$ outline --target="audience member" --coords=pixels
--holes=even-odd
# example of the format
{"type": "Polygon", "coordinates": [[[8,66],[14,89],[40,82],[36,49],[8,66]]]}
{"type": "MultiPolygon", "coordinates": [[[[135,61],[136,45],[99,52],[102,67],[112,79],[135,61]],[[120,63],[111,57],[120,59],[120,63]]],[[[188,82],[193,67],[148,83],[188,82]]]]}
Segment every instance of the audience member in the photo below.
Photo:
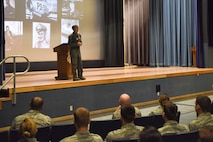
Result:
{"type": "Polygon", "coordinates": [[[199,131],[199,138],[200,142],[213,142],[213,127],[204,127],[206,128],[201,128],[199,131]]]}
{"type": "Polygon", "coordinates": [[[175,104],[169,101],[165,103],[164,103],[163,107],[163,111],[162,116],[165,121],[165,125],[164,123],[163,127],[159,128],[158,131],[162,134],[160,135],[169,134],[174,134],[184,132],[189,132],[189,129],[187,125],[183,124],[179,124],[176,120],[178,108],[177,107],[175,104]]]}
{"type": "Polygon", "coordinates": [[[139,134],[143,129],[145,127],[140,126],[136,126],[134,123],[135,115],[135,110],[133,106],[131,105],[123,105],[121,109],[121,116],[120,118],[122,122],[122,127],[119,129],[109,132],[106,137],[106,141],[118,140],[123,139],[132,139],[139,138],[139,134]]]}
{"type": "Polygon", "coordinates": [[[38,130],[36,125],[34,121],[28,118],[26,118],[20,125],[20,127],[19,132],[20,130],[21,139],[17,142],[38,142],[36,138],[35,137],[36,134],[38,130]]]}
{"type": "Polygon", "coordinates": [[[46,126],[54,124],[53,123],[52,119],[48,116],[41,113],[43,105],[43,99],[39,97],[35,97],[33,98],[32,99],[30,105],[30,110],[26,113],[18,116],[14,118],[13,123],[12,121],[11,129],[19,129],[20,124],[27,118],[30,118],[31,119],[36,123],[37,127],[41,127],[46,126]]]}
{"type": "Polygon", "coordinates": [[[139,142],[161,142],[163,141],[161,135],[158,130],[154,127],[150,126],[146,127],[143,129],[144,130],[140,132],[139,138],[139,142]]]}
{"type": "Polygon", "coordinates": [[[189,124],[189,129],[192,130],[198,130],[200,128],[208,126],[213,126],[213,117],[211,113],[210,114],[211,106],[211,101],[209,97],[207,96],[199,96],[196,98],[195,105],[195,110],[197,114],[197,118],[196,119],[191,121],[189,124]]]}
{"type": "MultiPolygon", "coordinates": [[[[131,104],[131,100],[129,95],[127,94],[122,94],[119,99],[119,105],[114,113],[113,112],[112,119],[119,119],[120,117],[121,109],[123,105],[127,105],[131,104]]],[[[141,113],[140,109],[136,107],[133,108],[135,108],[136,116],[137,117],[143,116],[141,114],[141,113]]]]}
{"type": "Polygon", "coordinates": [[[103,139],[97,134],[90,133],[88,129],[88,126],[90,122],[90,115],[88,109],[81,107],[77,109],[74,113],[74,123],[76,127],[77,131],[73,136],[70,136],[65,138],[60,141],[61,142],[103,142],[103,139]]]}
{"type": "Polygon", "coordinates": [[[158,99],[160,106],[158,106],[155,110],[151,111],[149,115],[158,115],[162,114],[163,110],[163,103],[166,103],[164,102],[169,101],[169,98],[167,94],[163,94],[159,96],[159,101],[158,99]]]}

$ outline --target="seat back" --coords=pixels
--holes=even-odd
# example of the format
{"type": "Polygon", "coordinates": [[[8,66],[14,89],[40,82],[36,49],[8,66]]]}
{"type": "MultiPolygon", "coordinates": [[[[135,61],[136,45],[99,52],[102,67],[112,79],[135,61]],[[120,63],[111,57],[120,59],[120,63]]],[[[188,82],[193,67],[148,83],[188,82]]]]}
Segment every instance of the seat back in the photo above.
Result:
{"type": "Polygon", "coordinates": [[[162,116],[163,115],[153,115],[151,119],[152,123],[151,121],[151,126],[152,126],[158,129],[159,128],[163,126],[165,122],[162,116]]]}
{"type": "Polygon", "coordinates": [[[199,132],[197,131],[193,131],[191,132],[182,133],[178,134],[164,135],[162,136],[163,140],[163,142],[197,142],[199,138],[199,132]]]}
{"type": "Polygon", "coordinates": [[[3,131],[1,132],[0,133],[0,140],[4,142],[9,142],[9,136],[8,131],[3,131]]]}
{"type": "Polygon", "coordinates": [[[143,127],[147,126],[151,126],[152,124],[152,117],[154,116],[144,116],[140,117],[135,118],[134,122],[136,124],[134,125],[145,126],[143,127]]]}
{"type": "Polygon", "coordinates": [[[44,126],[46,127],[42,127],[38,128],[38,131],[35,137],[36,137],[38,141],[45,142],[49,142],[51,137],[51,127],[49,126],[44,126]]]}
{"type": "Polygon", "coordinates": [[[113,140],[110,142],[138,142],[138,139],[123,139],[121,140],[113,140]]]}
{"type": "Polygon", "coordinates": [[[18,130],[16,129],[10,129],[9,132],[9,141],[12,142],[19,142],[17,141],[21,138],[18,130]]]}
{"type": "Polygon", "coordinates": [[[121,119],[114,119],[110,120],[101,120],[91,121],[90,126],[90,132],[92,133],[99,134],[104,140],[106,137],[106,136],[110,131],[115,130],[121,128],[122,124],[120,120],[121,119]]]}
{"type": "Polygon", "coordinates": [[[75,134],[76,130],[76,128],[74,124],[65,124],[61,125],[53,125],[52,128],[51,138],[51,142],[57,142],[64,138],[72,135],[75,134]]]}

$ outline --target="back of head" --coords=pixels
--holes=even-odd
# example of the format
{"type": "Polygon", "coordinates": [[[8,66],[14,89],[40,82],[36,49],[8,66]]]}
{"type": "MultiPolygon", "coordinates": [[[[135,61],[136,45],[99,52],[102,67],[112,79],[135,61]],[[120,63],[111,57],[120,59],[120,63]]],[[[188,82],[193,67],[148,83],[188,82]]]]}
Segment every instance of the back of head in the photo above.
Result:
{"type": "Polygon", "coordinates": [[[200,142],[213,142],[213,127],[208,127],[204,128],[201,128],[199,131],[200,142]]]}
{"type": "Polygon", "coordinates": [[[139,136],[139,142],[162,142],[162,138],[160,133],[155,127],[149,126],[147,127],[145,127],[141,132],[139,136]]]}
{"type": "Polygon", "coordinates": [[[129,95],[127,94],[122,94],[121,96],[120,94],[119,102],[121,106],[131,104],[131,100],[129,95]]]}
{"type": "Polygon", "coordinates": [[[210,112],[211,108],[211,101],[209,97],[207,96],[198,96],[196,99],[196,103],[195,101],[196,105],[198,104],[204,113],[205,112],[210,112]]]}
{"type": "Polygon", "coordinates": [[[124,105],[121,109],[121,116],[126,123],[129,123],[134,121],[135,117],[135,110],[133,106],[129,104],[130,105],[124,105]]]}
{"type": "Polygon", "coordinates": [[[168,120],[176,120],[177,112],[178,108],[177,108],[176,104],[172,103],[174,102],[168,101],[163,104],[163,108],[165,115],[168,120]]]}
{"type": "Polygon", "coordinates": [[[167,94],[163,94],[159,96],[159,102],[161,105],[162,107],[163,105],[163,103],[170,100],[169,99],[169,98],[167,94]]]}
{"type": "Polygon", "coordinates": [[[37,127],[34,121],[28,118],[26,118],[20,125],[20,130],[19,130],[22,137],[27,138],[31,138],[35,137],[35,136],[37,132],[37,127]]]}
{"type": "Polygon", "coordinates": [[[77,127],[78,128],[84,127],[88,127],[89,121],[90,121],[90,117],[89,110],[87,108],[81,107],[77,109],[74,113],[74,118],[75,124],[77,127]]]}
{"type": "Polygon", "coordinates": [[[39,97],[34,97],[31,101],[30,106],[32,110],[36,110],[41,111],[41,110],[43,106],[43,99],[39,97]]]}

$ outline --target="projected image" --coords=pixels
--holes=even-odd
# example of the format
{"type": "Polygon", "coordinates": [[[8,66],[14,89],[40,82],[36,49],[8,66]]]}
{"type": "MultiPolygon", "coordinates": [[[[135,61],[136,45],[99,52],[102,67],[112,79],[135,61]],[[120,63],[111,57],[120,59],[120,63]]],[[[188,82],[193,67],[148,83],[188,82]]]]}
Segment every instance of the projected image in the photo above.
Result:
{"type": "Polygon", "coordinates": [[[5,18],[14,18],[15,16],[15,0],[4,0],[4,10],[5,14],[4,12],[5,18]]]}
{"type": "Polygon", "coordinates": [[[23,22],[21,21],[5,21],[5,50],[8,51],[17,50],[21,48],[22,47],[23,47],[22,45],[23,41],[22,43],[23,35],[23,22]]]}
{"type": "Polygon", "coordinates": [[[80,19],[83,18],[83,0],[62,0],[62,16],[65,17],[80,19]]]}
{"type": "Polygon", "coordinates": [[[33,22],[33,48],[50,48],[50,24],[48,23],[43,23],[33,22]]]}
{"type": "Polygon", "coordinates": [[[40,19],[45,20],[52,20],[56,21],[57,19],[57,0],[26,0],[25,7],[26,5],[26,19],[37,19],[42,20],[40,19]]]}
{"type": "Polygon", "coordinates": [[[72,27],[74,25],[79,25],[79,20],[75,20],[65,19],[61,19],[61,43],[67,43],[68,41],[68,36],[73,32],[72,27]]]}

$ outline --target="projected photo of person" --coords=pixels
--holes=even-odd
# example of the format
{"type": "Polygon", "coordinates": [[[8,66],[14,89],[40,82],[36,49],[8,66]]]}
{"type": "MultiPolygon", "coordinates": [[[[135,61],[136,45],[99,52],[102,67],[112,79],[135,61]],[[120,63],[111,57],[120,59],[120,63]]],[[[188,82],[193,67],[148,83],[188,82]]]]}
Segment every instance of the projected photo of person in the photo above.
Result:
{"type": "Polygon", "coordinates": [[[50,48],[50,41],[49,43],[50,39],[49,41],[50,37],[50,24],[48,23],[41,23],[33,22],[33,48],[50,48]]]}
{"type": "Polygon", "coordinates": [[[26,19],[28,19],[51,20],[57,21],[57,0],[26,0],[25,6],[26,8],[26,19]]]}
{"type": "Polygon", "coordinates": [[[81,19],[83,16],[83,0],[62,0],[62,16],[65,17],[73,18],[77,19],[81,19]]]}
{"type": "Polygon", "coordinates": [[[21,47],[22,47],[23,30],[23,22],[21,21],[5,21],[5,50],[8,51],[17,50],[21,47]]]}
{"type": "Polygon", "coordinates": [[[72,25],[79,25],[79,20],[75,20],[65,19],[61,19],[61,43],[67,43],[68,36],[73,32],[72,27],[72,25]]]}
{"type": "Polygon", "coordinates": [[[5,18],[15,18],[15,0],[4,0],[4,12],[5,18]]]}

